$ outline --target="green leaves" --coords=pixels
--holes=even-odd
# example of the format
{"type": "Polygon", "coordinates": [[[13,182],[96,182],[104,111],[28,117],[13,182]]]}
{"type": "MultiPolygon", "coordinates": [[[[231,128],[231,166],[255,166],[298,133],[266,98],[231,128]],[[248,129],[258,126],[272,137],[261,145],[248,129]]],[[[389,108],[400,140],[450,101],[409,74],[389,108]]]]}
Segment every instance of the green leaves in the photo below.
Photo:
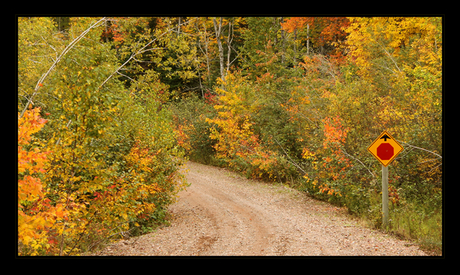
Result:
{"type": "MultiPolygon", "coordinates": [[[[71,18],[71,25],[66,37],[60,37],[47,19],[36,20],[46,28],[33,31],[36,37],[43,37],[50,44],[65,45],[86,31],[85,38],[66,53],[48,76],[46,84],[41,86],[39,96],[34,98],[34,103],[43,106],[41,112],[47,114],[48,122],[36,135],[40,145],[48,152],[43,174],[40,178],[43,186],[43,197],[53,205],[61,205],[70,211],[63,215],[61,206],[56,209],[57,221],[43,230],[42,220],[36,229],[40,231],[25,234],[24,246],[36,245],[35,253],[58,255],[79,253],[117,234],[128,230],[156,211],[163,211],[174,199],[175,194],[184,186],[178,173],[182,152],[176,149],[177,143],[172,126],[172,115],[160,105],[169,99],[161,92],[167,90],[167,86],[161,83],[153,71],[141,75],[129,89],[115,76],[99,88],[104,81],[120,66],[116,51],[111,44],[99,42],[103,27],[95,25],[95,18],[71,18]],[[48,245],[44,246],[29,242],[29,237],[38,235],[45,244],[47,239],[54,240],[48,245]],[[39,247],[44,248],[37,252],[39,247]]],[[[19,66],[26,72],[31,71],[31,75],[23,77],[24,99],[31,98],[27,92],[40,74],[36,70],[47,68],[29,66],[26,56],[30,43],[21,41],[19,66]]],[[[22,30],[33,27],[29,21],[23,19],[18,27],[22,30]]],[[[53,46],[38,50],[43,56],[54,51],[53,46]]],[[[40,162],[40,155],[36,154],[33,161],[40,162]]],[[[24,130],[37,131],[26,125],[24,130]]],[[[37,181],[27,180],[35,185],[37,181]]]]}
{"type": "MultiPolygon", "coordinates": [[[[175,17],[95,18],[69,18],[69,26],[59,31],[51,18],[32,17],[18,19],[18,111],[24,111],[27,104],[42,108],[39,115],[49,120],[41,130],[35,132],[31,148],[38,146],[49,152],[46,173],[40,176],[44,197],[52,204],[74,209],[67,216],[58,208],[56,228],[44,233],[53,243],[64,244],[62,249],[43,248],[46,253],[75,253],[77,248],[91,247],[98,237],[128,230],[130,226],[149,228],[154,217],[163,217],[166,206],[182,186],[179,182],[178,167],[184,154],[196,159],[221,165],[226,163],[250,176],[294,182],[302,177],[301,185],[312,193],[348,206],[352,211],[364,213],[375,205],[375,176],[380,168],[365,149],[373,138],[384,129],[411,148],[394,162],[394,190],[401,190],[401,201],[415,201],[422,197],[440,198],[442,158],[428,152],[441,153],[442,111],[442,19],[417,17],[367,18],[295,18],[269,17],[251,18],[233,17],[220,19],[175,17]],[[89,234],[86,244],[74,244],[85,234],[89,234]]],[[[28,235],[27,243],[41,247],[28,235]]],[[[33,178],[28,178],[33,186],[38,186],[33,178]]]]}

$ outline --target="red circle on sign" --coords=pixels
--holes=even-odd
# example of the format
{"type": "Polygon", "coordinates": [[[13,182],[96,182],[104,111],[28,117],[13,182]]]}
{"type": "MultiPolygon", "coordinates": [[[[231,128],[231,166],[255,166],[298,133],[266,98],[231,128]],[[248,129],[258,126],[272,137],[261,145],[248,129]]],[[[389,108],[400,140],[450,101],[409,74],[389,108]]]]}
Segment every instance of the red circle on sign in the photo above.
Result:
{"type": "Polygon", "coordinates": [[[377,148],[377,156],[382,160],[389,160],[393,157],[394,153],[394,149],[392,145],[388,143],[381,143],[377,148]]]}

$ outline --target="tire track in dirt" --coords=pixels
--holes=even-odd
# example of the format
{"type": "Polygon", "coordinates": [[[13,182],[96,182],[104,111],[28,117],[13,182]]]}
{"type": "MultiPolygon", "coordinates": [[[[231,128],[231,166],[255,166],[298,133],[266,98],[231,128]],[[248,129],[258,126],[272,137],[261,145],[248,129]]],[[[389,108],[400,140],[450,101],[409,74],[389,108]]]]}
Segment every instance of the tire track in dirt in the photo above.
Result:
{"type": "MultiPolygon", "coordinates": [[[[198,205],[203,208],[206,216],[213,220],[217,228],[219,237],[213,239],[214,241],[213,245],[217,247],[222,246],[227,246],[229,250],[244,252],[245,255],[261,255],[264,249],[268,244],[269,228],[261,218],[259,214],[255,209],[233,194],[225,193],[220,190],[215,184],[217,179],[192,171],[188,175],[188,180],[195,183],[189,196],[182,197],[191,204],[198,205]]],[[[210,244],[208,248],[212,248],[210,244]]]]}

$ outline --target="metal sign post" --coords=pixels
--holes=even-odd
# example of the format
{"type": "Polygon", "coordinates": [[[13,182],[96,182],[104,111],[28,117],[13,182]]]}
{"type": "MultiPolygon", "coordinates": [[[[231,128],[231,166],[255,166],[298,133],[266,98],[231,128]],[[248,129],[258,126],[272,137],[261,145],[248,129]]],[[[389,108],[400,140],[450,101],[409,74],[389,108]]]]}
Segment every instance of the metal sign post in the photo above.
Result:
{"type": "Polygon", "coordinates": [[[388,166],[383,166],[382,164],[382,202],[383,222],[383,227],[386,229],[388,225],[388,218],[389,214],[388,203],[389,198],[388,195],[388,166]]]}

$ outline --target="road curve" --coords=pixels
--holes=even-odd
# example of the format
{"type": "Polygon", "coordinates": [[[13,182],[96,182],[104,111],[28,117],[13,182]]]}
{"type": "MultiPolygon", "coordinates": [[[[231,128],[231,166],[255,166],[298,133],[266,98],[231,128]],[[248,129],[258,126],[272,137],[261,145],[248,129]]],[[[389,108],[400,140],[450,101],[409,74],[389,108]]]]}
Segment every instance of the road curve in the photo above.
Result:
{"type": "Polygon", "coordinates": [[[117,242],[92,255],[223,255],[227,256],[234,255],[256,256],[271,255],[300,255],[304,256],[323,255],[393,255],[426,255],[416,245],[398,239],[378,231],[363,227],[344,210],[310,198],[298,191],[279,184],[270,184],[246,179],[225,169],[188,162],[186,177],[191,186],[180,193],[178,201],[169,208],[172,217],[170,226],[161,228],[152,233],[117,242]]]}

